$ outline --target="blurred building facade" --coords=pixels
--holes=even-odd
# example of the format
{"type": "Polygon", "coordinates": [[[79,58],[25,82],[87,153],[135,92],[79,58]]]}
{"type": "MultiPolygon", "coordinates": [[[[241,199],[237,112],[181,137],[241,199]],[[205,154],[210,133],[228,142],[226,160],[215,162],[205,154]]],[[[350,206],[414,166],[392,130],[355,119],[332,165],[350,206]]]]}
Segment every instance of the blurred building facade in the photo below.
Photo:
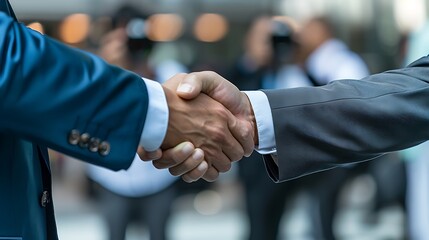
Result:
{"type": "MultiPolygon", "coordinates": [[[[288,15],[300,21],[315,15],[329,15],[338,26],[340,38],[363,57],[371,67],[371,72],[378,72],[395,67],[397,63],[397,56],[402,37],[409,32],[418,28],[424,23],[428,10],[428,0],[364,0],[360,1],[346,0],[341,1],[335,0],[221,0],[214,1],[204,0],[160,0],[156,1],[146,0],[94,0],[90,1],[78,0],[57,1],[53,0],[42,0],[35,2],[28,0],[17,0],[12,3],[20,19],[27,23],[35,21],[41,22],[45,27],[47,34],[60,39],[64,38],[61,28],[68,15],[79,13],[83,13],[91,19],[91,23],[98,22],[103,19],[124,3],[129,3],[149,15],[154,14],[174,14],[181,19],[180,31],[173,37],[161,39],[163,41],[173,41],[180,42],[187,50],[181,54],[185,63],[191,64],[206,60],[228,64],[232,63],[241,50],[239,44],[252,19],[261,15],[288,15]],[[205,13],[217,14],[218,17],[200,18],[205,13]],[[219,36],[207,36],[205,29],[210,29],[211,33],[219,36]]],[[[82,39],[72,44],[82,47],[87,43],[82,39]]],[[[92,37],[96,37],[97,31],[87,31],[92,37]]],[[[165,18],[157,24],[169,22],[165,18]]],[[[175,27],[164,31],[178,31],[175,27]]],[[[169,19],[177,23],[177,19],[169,19]]]]}

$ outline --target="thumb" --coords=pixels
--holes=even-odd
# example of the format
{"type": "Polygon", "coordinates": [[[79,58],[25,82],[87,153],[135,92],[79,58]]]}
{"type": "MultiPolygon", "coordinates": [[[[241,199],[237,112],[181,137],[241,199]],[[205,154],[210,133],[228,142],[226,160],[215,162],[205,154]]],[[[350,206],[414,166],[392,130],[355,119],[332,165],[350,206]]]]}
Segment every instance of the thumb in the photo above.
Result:
{"type": "Polygon", "coordinates": [[[139,146],[137,152],[141,160],[146,161],[150,161],[160,159],[162,156],[162,151],[159,149],[158,149],[154,151],[149,151],[151,152],[144,150],[145,149],[141,146],[139,146]]]}
{"type": "Polygon", "coordinates": [[[218,74],[214,72],[210,71],[202,71],[204,72],[199,72],[187,74],[181,81],[178,86],[176,92],[179,97],[186,99],[192,99],[197,97],[200,93],[204,93],[220,103],[228,109],[235,115],[241,112],[242,95],[240,91],[237,87],[227,80],[218,74]]]}
{"type": "Polygon", "coordinates": [[[193,73],[188,74],[182,79],[177,88],[177,93],[181,98],[188,99],[192,99],[197,97],[200,93],[204,93],[212,97],[212,93],[215,92],[216,87],[223,84],[222,78],[214,72],[208,71],[199,72],[193,73]]]}
{"type": "Polygon", "coordinates": [[[197,97],[201,92],[202,88],[202,80],[197,78],[196,74],[192,73],[187,75],[180,82],[177,88],[177,92],[178,96],[184,99],[193,99],[197,97]]]}

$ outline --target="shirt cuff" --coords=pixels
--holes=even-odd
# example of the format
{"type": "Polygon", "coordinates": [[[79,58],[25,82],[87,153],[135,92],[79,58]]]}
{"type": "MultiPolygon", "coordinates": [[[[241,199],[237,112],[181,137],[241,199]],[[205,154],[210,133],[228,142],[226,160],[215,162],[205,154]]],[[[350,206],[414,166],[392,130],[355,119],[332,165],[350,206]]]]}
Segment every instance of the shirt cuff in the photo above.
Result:
{"type": "Polygon", "coordinates": [[[151,80],[143,78],[147,88],[149,101],[144,127],[141,136],[140,141],[140,145],[147,151],[154,151],[158,149],[161,145],[164,140],[167,131],[168,123],[169,111],[164,91],[162,87],[158,82],[151,80]]]}
{"type": "Polygon", "coordinates": [[[261,91],[243,91],[248,97],[252,106],[256,121],[259,141],[259,145],[255,147],[255,150],[261,154],[272,154],[276,153],[276,145],[274,127],[271,109],[267,96],[261,91]]]}

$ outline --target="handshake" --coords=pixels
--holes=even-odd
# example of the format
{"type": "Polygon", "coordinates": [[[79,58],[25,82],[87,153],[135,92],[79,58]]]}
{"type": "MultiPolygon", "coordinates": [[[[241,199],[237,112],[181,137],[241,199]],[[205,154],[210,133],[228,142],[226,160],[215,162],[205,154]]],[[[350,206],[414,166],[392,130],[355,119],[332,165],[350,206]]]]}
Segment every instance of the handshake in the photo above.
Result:
{"type": "Polygon", "coordinates": [[[171,174],[177,176],[181,176],[185,182],[192,182],[202,178],[209,182],[217,179],[220,172],[227,172],[231,167],[231,163],[239,160],[245,156],[250,156],[258,142],[258,137],[256,123],[251,104],[247,96],[231,83],[219,75],[213,72],[206,71],[196,73],[176,75],[163,84],[169,110],[169,116],[167,132],[161,148],[153,152],[148,152],[144,150],[143,146],[139,146],[138,153],[141,159],[146,161],[153,160],[153,165],[159,169],[168,168],[171,174]]]}

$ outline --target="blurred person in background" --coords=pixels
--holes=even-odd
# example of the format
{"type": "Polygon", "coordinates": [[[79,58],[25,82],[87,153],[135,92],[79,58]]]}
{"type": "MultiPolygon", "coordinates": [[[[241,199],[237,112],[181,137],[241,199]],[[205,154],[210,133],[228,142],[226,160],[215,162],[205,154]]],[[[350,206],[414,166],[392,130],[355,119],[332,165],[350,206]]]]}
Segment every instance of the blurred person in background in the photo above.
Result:
{"type": "MultiPolygon", "coordinates": [[[[239,89],[244,90],[288,88],[311,86],[321,86],[338,79],[361,79],[369,74],[368,68],[362,59],[355,53],[348,49],[345,43],[335,37],[333,24],[325,17],[316,17],[309,20],[301,26],[291,19],[286,17],[262,17],[255,20],[251,26],[246,37],[244,54],[237,63],[229,78],[239,89]]],[[[333,224],[340,190],[346,180],[350,177],[352,167],[342,167],[329,171],[312,175],[306,178],[289,181],[279,185],[274,184],[265,173],[259,170],[264,167],[259,154],[255,152],[249,161],[240,162],[240,175],[245,188],[247,211],[250,223],[250,239],[278,239],[279,225],[286,203],[290,203],[293,195],[299,191],[305,190],[311,195],[311,205],[312,234],[315,239],[334,239],[333,224]]]]}
{"type": "MultiPolygon", "coordinates": [[[[165,240],[168,219],[171,214],[171,207],[177,196],[177,189],[175,183],[178,178],[174,177],[166,170],[158,170],[151,164],[143,162],[136,156],[129,169],[116,172],[99,166],[88,165],[88,177],[96,183],[96,200],[100,202],[101,211],[107,224],[109,240],[125,240],[127,227],[138,220],[148,227],[150,239],[155,240],[165,240]]],[[[131,6],[125,5],[118,10],[113,16],[113,28],[101,39],[98,54],[110,63],[148,77],[162,83],[177,73],[186,72],[186,67],[171,58],[164,60],[169,64],[158,64],[154,66],[149,64],[156,42],[151,41],[141,27],[132,26],[137,24],[140,26],[148,24],[144,15],[131,6]],[[138,28],[143,32],[135,32],[138,28]]]]}
{"type": "Polygon", "coordinates": [[[161,147],[168,148],[179,144],[175,156],[186,153],[193,152],[188,161],[177,163],[171,171],[176,175],[185,175],[189,181],[203,177],[209,180],[216,179],[220,171],[224,172],[229,169],[233,160],[237,160],[250,153],[253,148],[253,132],[250,125],[239,120],[219,103],[206,96],[200,96],[197,101],[186,101],[177,96],[174,90],[185,75],[177,75],[162,85],[141,77],[129,71],[108,64],[97,56],[68,46],[28,28],[18,22],[8,0],[1,0],[0,5],[0,59],[0,95],[1,99],[0,112],[1,117],[0,126],[0,171],[2,196],[0,200],[0,239],[58,239],[52,197],[51,173],[47,149],[48,147],[92,164],[103,166],[115,170],[126,169],[131,165],[139,147],[151,151],[161,147]],[[180,144],[186,139],[192,139],[200,144],[201,150],[192,150],[193,143],[180,144]],[[207,128],[200,125],[208,119],[217,127],[207,128]],[[209,158],[216,159],[212,167],[209,158]],[[199,175],[200,170],[204,171],[204,175],[199,175]],[[208,150],[203,153],[201,149],[208,150]]]}
{"type": "Polygon", "coordinates": [[[166,239],[166,231],[172,205],[177,195],[177,190],[174,183],[178,178],[173,176],[166,170],[156,170],[152,164],[142,162],[137,155],[129,169],[115,172],[108,169],[96,166],[88,166],[88,175],[95,183],[95,199],[98,203],[108,231],[108,239],[113,240],[125,240],[128,227],[133,223],[137,223],[140,229],[146,226],[151,240],[161,240],[166,239]]]}
{"type": "MultiPolygon", "coordinates": [[[[292,194],[288,184],[274,184],[265,172],[261,171],[264,167],[261,155],[256,151],[249,157],[239,163],[238,176],[244,187],[245,207],[249,223],[249,227],[248,240],[258,240],[262,239],[273,240],[277,239],[279,235],[279,225],[284,211],[286,199],[289,199],[292,194]]],[[[240,90],[252,90],[264,88],[264,78],[268,77],[271,72],[271,66],[280,64],[274,58],[274,51],[271,38],[273,34],[272,24],[274,23],[271,17],[265,16],[257,18],[253,21],[246,35],[244,42],[244,51],[230,72],[228,77],[240,90]]],[[[287,25],[283,34],[289,37],[292,33],[287,25]]]]}
{"type": "MultiPolygon", "coordinates": [[[[311,198],[310,212],[313,223],[315,239],[336,239],[334,226],[335,214],[338,208],[339,199],[342,188],[347,181],[358,175],[369,174],[376,184],[374,203],[367,213],[369,219],[375,219],[376,213],[383,208],[393,203],[403,203],[404,190],[403,165],[397,154],[392,153],[381,157],[375,161],[358,165],[354,164],[339,167],[332,170],[314,174],[304,181],[303,185],[307,188],[311,198]],[[396,187],[387,187],[391,185],[396,187]],[[393,182],[396,184],[388,184],[393,182]]],[[[321,86],[335,80],[348,79],[361,79],[369,75],[368,67],[360,56],[349,49],[345,42],[336,37],[335,25],[328,17],[313,17],[305,22],[294,37],[297,43],[296,62],[304,76],[300,82],[294,80],[301,79],[288,73],[280,78],[280,82],[276,82],[277,88],[312,86],[321,86]]],[[[299,71],[294,70],[293,74],[299,77],[299,71]]]]}
{"type": "MultiPolygon", "coordinates": [[[[335,80],[348,79],[360,79],[369,75],[369,70],[365,63],[359,55],[350,50],[346,44],[336,37],[335,26],[328,17],[314,17],[304,23],[294,37],[298,45],[296,56],[296,62],[306,75],[309,82],[300,84],[295,83],[292,87],[309,86],[321,86],[335,80]]],[[[288,80],[283,78],[282,80],[286,86],[288,80]]],[[[282,86],[277,85],[279,89],[282,86]]]]}

